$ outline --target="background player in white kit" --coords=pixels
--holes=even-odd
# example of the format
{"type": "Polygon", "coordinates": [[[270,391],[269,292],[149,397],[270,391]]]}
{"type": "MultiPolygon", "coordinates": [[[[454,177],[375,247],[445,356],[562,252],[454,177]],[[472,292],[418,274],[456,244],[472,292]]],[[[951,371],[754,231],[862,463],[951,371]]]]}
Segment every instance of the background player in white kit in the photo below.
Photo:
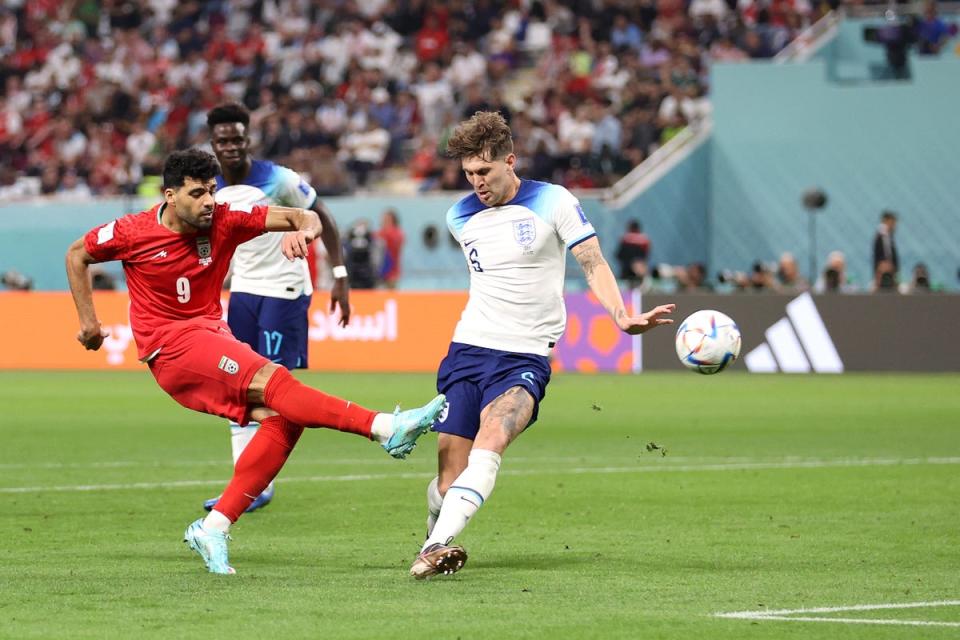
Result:
{"type": "Polygon", "coordinates": [[[616,279],[602,254],[596,234],[575,197],[563,186],[520,179],[514,172],[516,162],[510,128],[498,112],[479,112],[458,126],[447,143],[447,154],[461,159],[463,170],[474,191],[447,211],[448,229],[462,246],[471,277],[468,301],[438,373],[438,390],[446,394],[448,405],[432,429],[438,432],[439,475],[428,484],[428,537],[410,571],[416,579],[458,571],[468,558],[464,548],[450,544],[492,492],[505,448],[534,421],[551,375],[548,354],[564,331],[566,316],[563,301],[566,250],[570,250],[584,270],[589,287],[620,329],[631,335],[674,321],[664,316],[674,310],[675,304],[662,305],[637,316],[628,316],[616,279]]]}
{"type": "MultiPolygon", "coordinates": [[[[251,346],[255,351],[290,370],[307,367],[308,313],[313,289],[307,261],[288,261],[280,252],[281,233],[267,233],[238,246],[233,259],[228,312],[228,324],[235,337],[251,346]]],[[[222,173],[217,179],[216,201],[240,204],[267,204],[311,209],[317,213],[322,223],[321,238],[333,269],[334,283],[331,292],[331,312],[339,306],[341,326],[346,326],[350,317],[348,280],[336,223],[317,196],[316,191],[293,170],[268,161],[252,159],[249,153],[249,111],[238,103],[226,103],[213,108],[207,115],[212,149],[220,164],[222,173]]],[[[231,422],[231,441],[234,464],[257,431],[256,422],[243,427],[231,422]]],[[[272,482],[246,511],[252,511],[268,504],[275,494],[272,482]]],[[[204,501],[204,509],[209,510],[216,504],[218,497],[204,501]]]]}

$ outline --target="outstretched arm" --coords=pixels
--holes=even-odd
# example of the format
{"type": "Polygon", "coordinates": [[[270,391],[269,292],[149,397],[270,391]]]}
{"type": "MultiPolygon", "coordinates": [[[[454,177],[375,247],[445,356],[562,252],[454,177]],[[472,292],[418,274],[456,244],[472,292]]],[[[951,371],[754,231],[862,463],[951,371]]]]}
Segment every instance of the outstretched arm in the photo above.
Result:
{"type": "Polygon", "coordinates": [[[330,310],[331,314],[338,306],[340,310],[340,319],[339,324],[344,327],[349,323],[350,316],[349,295],[349,283],[344,264],[340,235],[335,221],[327,208],[318,198],[312,210],[317,213],[322,225],[322,230],[320,236],[334,271],[333,275],[334,279],[331,291],[330,310]]]}
{"type": "Polygon", "coordinates": [[[307,246],[321,234],[322,227],[319,217],[314,211],[293,207],[268,206],[265,228],[268,231],[288,231],[293,232],[285,235],[282,241],[281,250],[288,259],[303,258],[307,256],[307,246]]]}
{"type": "Polygon", "coordinates": [[[672,324],[674,320],[664,317],[675,309],[675,304],[661,305],[645,313],[635,316],[628,315],[616,280],[608,264],[604,258],[597,238],[593,237],[579,244],[572,249],[572,253],[582,267],[591,290],[621,330],[632,335],[643,333],[652,328],[665,324],[672,324]]]}
{"type": "Polygon", "coordinates": [[[83,237],[71,244],[66,255],[66,268],[69,285],[77,310],[80,326],[80,330],[76,336],[78,341],[88,350],[98,350],[102,344],[104,338],[109,335],[109,331],[103,329],[97,317],[93,301],[92,290],[89,274],[89,265],[97,262],[85,249],[83,237]]]}

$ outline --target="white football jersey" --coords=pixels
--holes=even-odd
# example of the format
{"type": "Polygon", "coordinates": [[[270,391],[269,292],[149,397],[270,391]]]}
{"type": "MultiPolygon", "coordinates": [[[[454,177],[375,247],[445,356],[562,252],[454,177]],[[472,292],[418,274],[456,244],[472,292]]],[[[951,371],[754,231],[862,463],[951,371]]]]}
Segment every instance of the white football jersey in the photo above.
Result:
{"type": "MultiPolygon", "coordinates": [[[[243,244],[237,248],[232,262],[231,291],[285,299],[295,299],[305,294],[311,294],[313,290],[306,260],[288,260],[281,253],[282,232],[269,232],[243,244]]],[[[260,204],[295,207],[310,209],[317,200],[316,191],[291,169],[266,161],[255,160],[245,181],[237,185],[227,185],[221,176],[217,177],[216,201],[247,205],[260,204]]]]}
{"type": "Polygon", "coordinates": [[[451,233],[460,242],[470,273],[469,299],[453,336],[455,342],[511,352],[547,355],[565,330],[566,314],[563,298],[566,250],[596,235],[575,196],[562,186],[542,182],[523,180],[516,196],[506,204],[488,209],[473,193],[450,208],[447,214],[447,223],[451,233]]]}

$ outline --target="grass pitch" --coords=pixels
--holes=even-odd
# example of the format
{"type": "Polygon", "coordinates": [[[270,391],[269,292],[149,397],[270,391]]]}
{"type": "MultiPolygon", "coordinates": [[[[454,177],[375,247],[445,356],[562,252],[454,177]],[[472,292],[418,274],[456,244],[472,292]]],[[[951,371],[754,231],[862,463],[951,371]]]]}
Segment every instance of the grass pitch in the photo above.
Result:
{"type": "MultiPolygon", "coordinates": [[[[179,408],[146,374],[2,372],[0,376],[0,533],[0,638],[705,638],[956,638],[960,632],[960,376],[796,376],[645,374],[639,377],[556,375],[538,423],[507,452],[495,492],[459,540],[471,555],[465,570],[446,579],[415,583],[406,573],[424,535],[425,487],[435,468],[435,437],[429,434],[408,461],[395,461],[361,438],[322,430],[307,432],[279,479],[276,501],[234,526],[231,559],[238,576],[210,576],[180,540],[185,526],[199,515],[202,500],[219,492],[230,474],[228,432],[223,421],[179,408]],[[765,619],[762,612],[920,603],[925,607],[787,614],[765,619]],[[882,620],[888,623],[797,621],[790,617],[882,620]],[[719,618],[715,613],[746,612],[742,618],[719,618]]],[[[301,375],[318,387],[376,408],[418,405],[432,395],[431,375],[301,375]]]]}

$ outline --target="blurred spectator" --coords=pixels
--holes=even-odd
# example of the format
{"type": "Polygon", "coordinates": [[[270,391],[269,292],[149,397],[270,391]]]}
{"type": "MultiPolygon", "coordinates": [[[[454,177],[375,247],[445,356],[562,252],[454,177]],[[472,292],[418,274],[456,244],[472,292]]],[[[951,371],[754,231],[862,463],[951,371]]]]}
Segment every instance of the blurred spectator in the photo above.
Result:
{"type": "Polygon", "coordinates": [[[32,279],[15,270],[12,269],[0,274],[0,284],[11,290],[24,291],[30,291],[33,287],[33,283],[32,279]]]}
{"type": "Polygon", "coordinates": [[[898,218],[895,212],[887,210],[882,212],[880,224],[874,237],[873,248],[873,259],[874,289],[887,289],[896,288],[898,279],[899,259],[894,236],[898,218]]]}
{"type": "Polygon", "coordinates": [[[92,265],[89,271],[91,282],[91,286],[93,290],[116,290],[116,282],[114,276],[109,273],[99,265],[92,265]]]}
{"type": "Polygon", "coordinates": [[[626,231],[621,237],[615,256],[619,265],[619,279],[626,280],[632,288],[641,285],[648,272],[648,263],[651,245],[649,237],[643,232],[641,223],[634,219],[627,223],[626,231]]]}
{"type": "Polygon", "coordinates": [[[839,251],[832,251],[828,256],[825,268],[815,284],[814,289],[815,293],[847,293],[855,291],[856,287],[848,281],[845,257],[843,253],[839,251]]]}
{"type": "Polygon", "coordinates": [[[679,290],[690,293],[708,291],[713,289],[707,281],[707,276],[706,265],[701,262],[693,262],[684,267],[678,267],[675,271],[675,275],[679,290]]]}
{"type": "Polygon", "coordinates": [[[775,282],[773,272],[767,265],[760,261],[756,261],[753,265],[752,269],[748,277],[748,288],[755,291],[769,291],[775,289],[775,282]]]}
{"type": "Polygon", "coordinates": [[[783,252],[779,258],[775,284],[777,290],[786,293],[793,293],[805,291],[809,288],[809,282],[800,274],[796,259],[791,252],[783,252]]]}
{"type": "Polygon", "coordinates": [[[897,292],[898,290],[896,270],[892,261],[886,260],[881,260],[878,264],[875,273],[875,277],[872,288],[873,292],[897,292]]]}
{"type": "Polygon", "coordinates": [[[377,271],[378,253],[375,236],[371,230],[367,220],[360,219],[353,223],[343,238],[345,265],[347,267],[351,289],[372,289],[377,287],[377,271]]]}
{"type": "Polygon", "coordinates": [[[436,184],[437,189],[443,191],[466,191],[471,189],[471,185],[464,175],[459,161],[453,160],[448,160],[443,162],[441,172],[436,184]]]}
{"type": "Polygon", "coordinates": [[[749,56],[742,50],[736,46],[728,36],[721,36],[710,46],[709,51],[710,60],[718,62],[743,62],[749,60],[749,56]]]}
{"type": "Polygon", "coordinates": [[[415,48],[418,60],[422,63],[437,61],[441,57],[449,43],[449,36],[445,26],[441,24],[436,14],[431,12],[425,16],[422,28],[420,28],[415,37],[415,48]]]}
{"type": "Polygon", "coordinates": [[[452,86],[442,75],[440,67],[435,63],[428,63],[425,68],[419,82],[413,85],[412,90],[417,98],[423,131],[430,135],[439,135],[442,124],[446,121],[446,114],[454,108],[454,95],[452,86]]]}
{"type": "Polygon", "coordinates": [[[944,43],[956,33],[956,27],[951,28],[938,15],[937,3],[933,0],[928,0],[924,5],[923,17],[918,22],[916,26],[917,45],[921,55],[938,55],[944,43]]]}
{"type": "Polygon", "coordinates": [[[370,172],[380,167],[384,161],[390,145],[390,134],[378,124],[376,120],[369,118],[364,129],[347,134],[343,141],[343,149],[346,159],[346,166],[356,173],[358,186],[363,187],[367,185],[370,172]]]}
{"type": "Polygon", "coordinates": [[[457,41],[454,45],[454,53],[449,66],[446,70],[446,78],[458,91],[462,91],[483,81],[487,66],[487,60],[477,49],[473,42],[457,41]]]}
{"type": "Polygon", "coordinates": [[[643,38],[642,33],[638,25],[630,21],[625,13],[619,13],[615,16],[610,35],[610,42],[616,50],[631,49],[639,53],[643,43],[643,38]]]}
{"type": "Polygon", "coordinates": [[[290,166],[296,168],[309,176],[309,182],[314,188],[319,196],[336,196],[348,193],[352,186],[351,177],[337,157],[332,144],[324,144],[309,151],[305,149],[299,150],[291,157],[290,166]]]}
{"type": "Polygon", "coordinates": [[[919,262],[913,268],[911,282],[901,284],[900,288],[900,292],[906,294],[929,293],[940,288],[932,285],[929,272],[924,262],[919,262]]]}
{"type": "Polygon", "coordinates": [[[389,208],[382,213],[380,229],[375,233],[382,246],[382,259],[380,267],[380,281],[386,288],[395,289],[401,273],[401,256],[403,245],[405,241],[405,235],[399,224],[399,219],[395,209],[389,208]]]}

